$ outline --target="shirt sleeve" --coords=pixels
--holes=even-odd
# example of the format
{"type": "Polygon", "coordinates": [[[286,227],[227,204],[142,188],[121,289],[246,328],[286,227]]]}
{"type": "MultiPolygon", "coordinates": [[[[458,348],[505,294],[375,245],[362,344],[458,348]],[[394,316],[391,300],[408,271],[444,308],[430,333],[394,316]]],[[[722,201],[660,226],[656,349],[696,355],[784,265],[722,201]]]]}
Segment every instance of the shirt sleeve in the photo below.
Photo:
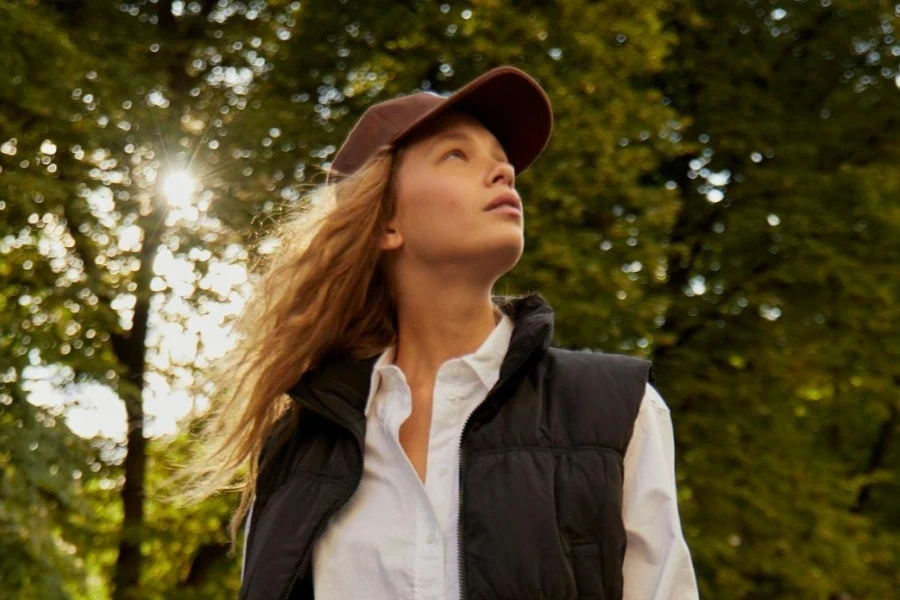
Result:
{"type": "Polygon", "coordinates": [[[623,515],[627,542],[623,565],[623,600],[698,600],[699,594],[690,553],[682,532],[677,502],[674,460],[674,438],[670,410],[654,387],[647,382],[645,395],[642,401],[624,460],[623,515]]]}

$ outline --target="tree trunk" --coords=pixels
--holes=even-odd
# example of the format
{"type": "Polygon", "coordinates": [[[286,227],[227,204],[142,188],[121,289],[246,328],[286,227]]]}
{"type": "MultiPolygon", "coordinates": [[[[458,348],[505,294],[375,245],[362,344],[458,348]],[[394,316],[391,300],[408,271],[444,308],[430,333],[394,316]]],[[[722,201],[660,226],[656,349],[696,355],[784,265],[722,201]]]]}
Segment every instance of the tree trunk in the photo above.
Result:
{"type": "Polygon", "coordinates": [[[150,286],[153,275],[153,263],[161,242],[167,209],[165,198],[155,195],[149,199],[150,209],[139,221],[144,237],[140,253],[140,268],[137,275],[136,301],[132,327],[129,332],[112,336],[113,347],[120,362],[126,367],[127,381],[120,387],[119,392],[125,404],[127,419],[127,448],[123,468],[124,480],[121,492],[124,513],[119,542],[119,550],[113,582],[113,600],[134,600],[138,595],[142,558],[140,548],[143,528],[147,455],[147,441],[144,435],[144,415],[143,398],[147,325],[152,293],[150,286]]]}

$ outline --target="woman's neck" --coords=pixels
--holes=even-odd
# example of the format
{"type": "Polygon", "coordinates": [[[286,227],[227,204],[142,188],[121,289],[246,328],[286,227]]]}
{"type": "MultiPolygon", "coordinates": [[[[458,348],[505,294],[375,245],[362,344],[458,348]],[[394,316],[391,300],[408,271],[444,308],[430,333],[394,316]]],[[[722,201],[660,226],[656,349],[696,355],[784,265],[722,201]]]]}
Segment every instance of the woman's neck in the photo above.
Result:
{"type": "Polygon", "coordinates": [[[440,292],[413,298],[407,295],[398,305],[398,339],[394,362],[403,372],[409,382],[432,382],[440,366],[449,359],[470,354],[479,348],[498,324],[500,315],[491,300],[490,291],[480,294],[465,294],[444,288],[440,292]]]}

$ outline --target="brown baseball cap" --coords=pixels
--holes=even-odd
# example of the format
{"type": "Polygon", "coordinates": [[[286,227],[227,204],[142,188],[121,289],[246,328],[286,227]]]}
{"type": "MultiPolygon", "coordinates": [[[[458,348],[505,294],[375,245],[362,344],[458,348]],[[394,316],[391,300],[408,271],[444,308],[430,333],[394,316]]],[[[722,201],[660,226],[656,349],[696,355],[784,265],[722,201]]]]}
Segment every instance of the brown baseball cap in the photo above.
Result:
{"type": "Polygon", "coordinates": [[[403,96],[384,101],[369,107],[354,126],[333,160],[329,177],[337,179],[351,175],[385,145],[396,146],[452,109],[466,112],[480,121],[499,141],[518,174],[524,171],[541,153],[549,141],[553,122],[552,108],[548,97],[538,83],[523,71],[511,66],[502,66],[487,71],[447,97],[431,92],[422,92],[403,96]]]}

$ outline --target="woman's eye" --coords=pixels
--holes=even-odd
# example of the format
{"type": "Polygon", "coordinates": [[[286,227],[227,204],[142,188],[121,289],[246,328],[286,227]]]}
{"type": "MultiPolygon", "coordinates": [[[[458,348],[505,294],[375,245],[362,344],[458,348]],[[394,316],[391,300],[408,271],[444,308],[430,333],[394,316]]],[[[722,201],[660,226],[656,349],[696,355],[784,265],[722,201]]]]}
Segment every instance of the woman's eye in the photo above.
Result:
{"type": "Polygon", "coordinates": [[[465,158],[465,154],[462,150],[458,149],[453,149],[444,154],[444,158],[446,158],[453,155],[456,155],[462,158],[465,158]]]}

